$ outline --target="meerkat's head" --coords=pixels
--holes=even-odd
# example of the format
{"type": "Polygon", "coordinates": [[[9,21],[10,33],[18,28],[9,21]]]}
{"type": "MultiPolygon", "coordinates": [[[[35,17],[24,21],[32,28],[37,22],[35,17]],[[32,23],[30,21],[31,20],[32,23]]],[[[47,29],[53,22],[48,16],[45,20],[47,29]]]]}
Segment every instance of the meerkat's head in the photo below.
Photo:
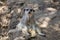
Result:
{"type": "Polygon", "coordinates": [[[30,16],[30,17],[34,14],[32,13],[36,11],[31,8],[25,8],[24,11],[24,13],[30,16]]]}

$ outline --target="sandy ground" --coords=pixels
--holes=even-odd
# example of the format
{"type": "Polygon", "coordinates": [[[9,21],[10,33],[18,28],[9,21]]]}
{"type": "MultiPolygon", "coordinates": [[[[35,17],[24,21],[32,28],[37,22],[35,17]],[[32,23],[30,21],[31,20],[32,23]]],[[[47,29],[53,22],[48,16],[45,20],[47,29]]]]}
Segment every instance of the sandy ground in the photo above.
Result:
{"type": "MultiPolygon", "coordinates": [[[[12,29],[15,29],[17,24],[19,23],[20,19],[22,16],[24,12],[23,11],[24,8],[26,7],[30,8],[30,6],[35,10],[34,14],[35,18],[35,20],[39,22],[38,26],[40,27],[42,32],[46,34],[46,36],[39,36],[39,35],[34,38],[28,39],[29,40],[60,40],[60,1],[59,0],[55,2],[54,2],[47,0],[6,0],[8,1],[0,2],[1,6],[0,4],[0,40],[9,40],[9,38],[8,31],[12,29]],[[24,4],[24,5],[23,6],[23,4],[24,4]]],[[[23,40],[25,40],[24,38],[23,40]]],[[[18,32],[17,31],[17,33],[18,33],[18,32]]],[[[15,33],[14,32],[14,34],[15,34],[15,33]]],[[[13,39],[12,38],[12,40],[13,40],[13,39]]]]}

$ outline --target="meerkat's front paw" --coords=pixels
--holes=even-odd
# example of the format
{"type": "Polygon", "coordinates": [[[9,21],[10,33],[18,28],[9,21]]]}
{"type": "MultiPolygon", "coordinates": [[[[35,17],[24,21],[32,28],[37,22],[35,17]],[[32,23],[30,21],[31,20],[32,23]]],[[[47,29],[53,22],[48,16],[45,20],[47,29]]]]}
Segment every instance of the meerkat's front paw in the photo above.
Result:
{"type": "Polygon", "coordinates": [[[31,37],[35,37],[37,34],[35,30],[31,29],[29,29],[29,34],[30,32],[31,37]]]}

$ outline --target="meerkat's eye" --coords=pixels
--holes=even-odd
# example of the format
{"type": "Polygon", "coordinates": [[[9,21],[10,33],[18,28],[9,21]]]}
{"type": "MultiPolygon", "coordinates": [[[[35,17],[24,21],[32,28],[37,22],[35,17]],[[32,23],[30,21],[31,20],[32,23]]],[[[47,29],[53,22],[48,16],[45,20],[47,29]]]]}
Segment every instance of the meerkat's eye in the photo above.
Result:
{"type": "Polygon", "coordinates": [[[26,9],[27,12],[29,9],[26,9]]]}
{"type": "Polygon", "coordinates": [[[30,9],[31,13],[33,10],[34,9],[30,9]]]}
{"type": "Polygon", "coordinates": [[[30,9],[24,9],[24,11],[28,11],[30,9]]]}
{"type": "Polygon", "coordinates": [[[35,12],[35,10],[31,9],[30,9],[31,13],[32,11],[35,12]]]}

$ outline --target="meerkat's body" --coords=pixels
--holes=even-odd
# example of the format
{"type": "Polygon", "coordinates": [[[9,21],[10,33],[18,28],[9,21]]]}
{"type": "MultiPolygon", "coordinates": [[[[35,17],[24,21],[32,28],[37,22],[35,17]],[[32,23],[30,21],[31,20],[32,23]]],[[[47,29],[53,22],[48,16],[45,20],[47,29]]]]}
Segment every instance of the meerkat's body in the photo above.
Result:
{"type": "Polygon", "coordinates": [[[46,34],[41,33],[41,31],[39,27],[37,26],[36,25],[35,19],[34,18],[33,9],[25,8],[24,10],[24,14],[22,18],[18,24],[17,23],[16,29],[10,30],[9,33],[13,32],[20,31],[23,33],[23,36],[30,35],[30,37],[34,37],[38,35],[36,34],[44,36],[46,34]]]}

